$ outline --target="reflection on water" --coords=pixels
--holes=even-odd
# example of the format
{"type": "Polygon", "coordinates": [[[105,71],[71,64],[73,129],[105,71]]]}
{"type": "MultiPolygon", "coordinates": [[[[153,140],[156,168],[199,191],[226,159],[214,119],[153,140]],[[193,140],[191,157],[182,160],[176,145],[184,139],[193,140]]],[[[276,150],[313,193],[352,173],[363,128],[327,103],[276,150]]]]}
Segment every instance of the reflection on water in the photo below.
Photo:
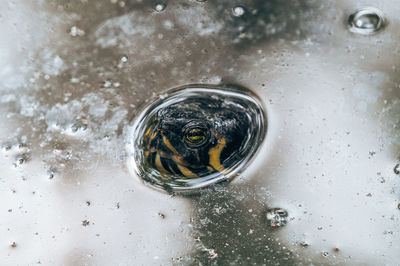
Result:
{"type": "Polygon", "coordinates": [[[399,192],[399,68],[400,50],[398,46],[400,6],[389,0],[379,2],[294,0],[290,1],[190,1],[125,1],[121,0],[99,1],[74,0],[8,1],[0,9],[0,60],[0,118],[1,224],[0,259],[5,264],[86,264],[90,265],[229,264],[393,264],[399,260],[400,231],[399,192]],[[268,136],[250,165],[228,185],[209,187],[199,195],[189,197],[169,196],[150,189],[133,177],[126,164],[128,155],[125,149],[131,121],[165,89],[178,87],[186,84],[240,84],[257,93],[268,111],[268,136]],[[374,35],[354,34],[354,28],[367,32],[374,35]]]}

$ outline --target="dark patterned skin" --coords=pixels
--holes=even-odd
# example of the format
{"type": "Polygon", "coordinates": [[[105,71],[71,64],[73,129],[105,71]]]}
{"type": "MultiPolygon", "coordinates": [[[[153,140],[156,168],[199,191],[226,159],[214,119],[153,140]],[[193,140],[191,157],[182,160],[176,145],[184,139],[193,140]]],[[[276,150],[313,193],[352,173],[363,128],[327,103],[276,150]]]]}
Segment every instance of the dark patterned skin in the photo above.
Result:
{"type": "Polygon", "coordinates": [[[145,161],[149,167],[157,170],[162,174],[170,174],[177,179],[199,178],[215,172],[222,172],[233,165],[242,157],[241,148],[245,145],[248,138],[251,121],[246,112],[247,107],[245,103],[230,100],[230,98],[214,97],[203,97],[189,98],[160,109],[148,125],[143,137],[143,142],[145,161]]]}

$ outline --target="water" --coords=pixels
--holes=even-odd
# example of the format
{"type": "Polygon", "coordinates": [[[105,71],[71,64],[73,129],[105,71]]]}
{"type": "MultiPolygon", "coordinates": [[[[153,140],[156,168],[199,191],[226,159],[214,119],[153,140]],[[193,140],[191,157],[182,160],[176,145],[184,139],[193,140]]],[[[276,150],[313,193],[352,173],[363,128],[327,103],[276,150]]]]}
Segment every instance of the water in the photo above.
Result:
{"type": "MultiPolygon", "coordinates": [[[[0,61],[0,158],[1,224],[0,259],[3,265],[174,265],[227,265],[321,265],[397,265],[399,260],[400,180],[396,170],[400,155],[399,126],[399,67],[400,51],[398,46],[400,6],[394,1],[268,1],[169,1],[165,11],[156,12],[155,7],[160,1],[29,1],[5,1],[0,9],[0,61]],[[254,157],[230,182],[208,186],[195,195],[173,196],[149,188],[132,172],[127,163],[130,155],[126,149],[133,122],[154,99],[168,100],[169,90],[186,84],[238,84],[253,91],[265,107],[268,118],[268,133],[254,157]],[[367,5],[379,9],[383,24],[375,34],[360,34],[352,32],[348,24],[349,16],[367,5]],[[288,213],[285,226],[271,228],[266,217],[268,211],[276,207],[288,213]],[[234,16],[233,9],[239,5],[246,11],[241,17],[234,16]]],[[[354,22],[360,27],[370,29],[375,28],[379,20],[372,14],[354,22]]]]}
{"type": "Polygon", "coordinates": [[[215,86],[211,85],[187,85],[180,88],[161,94],[158,99],[153,99],[150,104],[136,120],[128,137],[128,149],[132,154],[129,163],[136,170],[134,174],[138,175],[149,184],[170,192],[180,192],[191,191],[234,178],[249,162],[256,153],[263,140],[267,126],[263,109],[257,98],[244,88],[236,85],[215,86]]]}

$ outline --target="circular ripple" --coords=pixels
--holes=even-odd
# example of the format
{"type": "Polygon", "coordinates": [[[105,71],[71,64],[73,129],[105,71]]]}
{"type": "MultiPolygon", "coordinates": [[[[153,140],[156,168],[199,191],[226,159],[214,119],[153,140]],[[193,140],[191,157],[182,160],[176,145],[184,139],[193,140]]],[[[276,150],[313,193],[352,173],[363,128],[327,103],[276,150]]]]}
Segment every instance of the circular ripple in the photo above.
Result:
{"type": "Polygon", "coordinates": [[[168,192],[185,192],[205,187],[223,181],[229,180],[236,176],[250,161],[260,146],[266,131],[266,119],[261,103],[255,95],[245,88],[234,85],[215,86],[211,85],[188,85],[170,91],[147,106],[142,113],[134,122],[128,135],[128,147],[129,155],[128,164],[145,183],[168,192]]]}

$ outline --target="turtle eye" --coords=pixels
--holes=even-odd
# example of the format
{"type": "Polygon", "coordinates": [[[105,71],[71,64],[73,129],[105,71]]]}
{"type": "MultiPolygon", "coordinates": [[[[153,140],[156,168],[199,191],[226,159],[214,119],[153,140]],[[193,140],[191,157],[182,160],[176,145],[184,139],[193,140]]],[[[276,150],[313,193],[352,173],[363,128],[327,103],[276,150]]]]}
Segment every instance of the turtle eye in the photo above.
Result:
{"type": "Polygon", "coordinates": [[[184,140],[188,145],[192,147],[196,147],[200,146],[205,143],[207,139],[207,135],[208,135],[206,130],[202,128],[191,128],[186,130],[184,136],[184,140]]]}

